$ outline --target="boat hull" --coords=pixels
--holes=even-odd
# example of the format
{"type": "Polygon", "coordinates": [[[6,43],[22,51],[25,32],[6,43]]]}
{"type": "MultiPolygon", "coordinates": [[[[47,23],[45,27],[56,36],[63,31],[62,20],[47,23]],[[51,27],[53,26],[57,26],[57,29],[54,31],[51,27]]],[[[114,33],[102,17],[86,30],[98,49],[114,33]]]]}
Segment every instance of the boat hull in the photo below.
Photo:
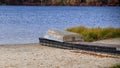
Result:
{"type": "Polygon", "coordinates": [[[92,51],[97,52],[108,53],[115,54],[119,54],[120,56],[120,51],[116,49],[118,48],[114,47],[108,47],[110,46],[107,47],[103,45],[104,46],[94,45],[86,43],[82,44],[78,44],[65,42],[61,42],[57,41],[44,38],[39,38],[39,41],[41,45],[47,46],[60,48],[65,49],[70,49],[75,50],[73,49],[77,50],[75,49],[80,50],[92,51]]]}

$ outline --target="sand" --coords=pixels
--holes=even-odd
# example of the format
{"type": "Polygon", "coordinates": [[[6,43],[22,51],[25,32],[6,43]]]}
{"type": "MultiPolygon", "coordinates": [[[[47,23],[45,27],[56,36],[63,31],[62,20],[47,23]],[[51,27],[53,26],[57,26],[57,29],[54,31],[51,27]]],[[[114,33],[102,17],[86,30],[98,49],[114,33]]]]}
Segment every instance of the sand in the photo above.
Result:
{"type": "Polygon", "coordinates": [[[94,43],[98,43],[109,44],[113,44],[120,45],[120,38],[111,38],[113,39],[109,39],[101,40],[93,42],[94,43]]]}
{"type": "Polygon", "coordinates": [[[102,68],[107,67],[105,68],[113,66],[117,64],[120,64],[120,55],[113,55],[97,53],[85,51],[77,50],[68,50],[56,48],[44,46],[42,46],[39,44],[20,44],[22,45],[18,44],[20,45],[0,45],[0,68],[102,68]]]}

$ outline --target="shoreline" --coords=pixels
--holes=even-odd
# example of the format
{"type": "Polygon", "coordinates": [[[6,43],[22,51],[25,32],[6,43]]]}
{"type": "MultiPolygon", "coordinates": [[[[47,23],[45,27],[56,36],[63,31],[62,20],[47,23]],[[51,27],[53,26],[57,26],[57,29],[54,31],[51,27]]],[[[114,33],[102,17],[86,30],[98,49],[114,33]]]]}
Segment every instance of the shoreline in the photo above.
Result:
{"type": "Polygon", "coordinates": [[[43,46],[38,43],[31,43],[27,44],[14,44],[0,45],[0,68],[22,68],[20,67],[29,68],[62,68],[60,67],[65,68],[79,68],[77,67],[84,68],[89,68],[87,67],[96,68],[109,68],[120,64],[120,55],[109,54],[105,53],[94,52],[81,50],[73,50],[63,49],[51,47],[43,46]]]}
{"type": "Polygon", "coordinates": [[[13,46],[24,45],[29,45],[38,44],[40,43],[24,43],[20,44],[0,44],[0,46],[13,46]]]}
{"type": "MultiPolygon", "coordinates": [[[[108,39],[101,40],[90,42],[91,43],[97,43],[100,44],[98,43],[105,44],[113,44],[120,45],[120,41],[119,43],[120,39],[120,38],[112,38],[108,39]]],[[[24,45],[35,44],[39,44],[39,42],[37,43],[27,43],[15,44],[11,44],[13,43],[9,44],[0,44],[0,46],[4,46],[5,45],[5,46],[9,45],[7,46],[11,45],[9,46],[18,45],[24,45]]]]}
{"type": "Polygon", "coordinates": [[[55,48],[52,47],[42,46],[38,43],[33,43],[31,44],[24,44],[8,45],[3,45],[5,46],[0,45],[0,68],[8,68],[10,67],[15,68],[19,68],[23,67],[28,68],[62,68],[60,67],[67,68],[79,68],[77,67],[84,68],[89,68],[87,67],[96,68],[102,68],[107,67],[105,68],[120,64],[120,55],[113,55],[101,53],[97,53],[88,51],[78,50],[71,50],[55,48]]]}

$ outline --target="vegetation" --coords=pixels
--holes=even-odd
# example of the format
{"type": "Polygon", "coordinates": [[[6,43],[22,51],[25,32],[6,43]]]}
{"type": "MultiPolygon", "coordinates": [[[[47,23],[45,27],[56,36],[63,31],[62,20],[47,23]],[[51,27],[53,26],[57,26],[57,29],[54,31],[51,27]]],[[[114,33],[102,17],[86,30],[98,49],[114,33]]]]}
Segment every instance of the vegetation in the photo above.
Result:
{"type": "Polygon", "coordinates": [[[113,38],[120,38],[120,28],[114,28],[110,27],[104,28],[88,28],[83,26],[79,26],[79,27],[68,28],[67,31],[74,32],[78,33],[84,37],[82,38],[86,41],[92,42],[93,41],[106,39],[113,38]]]}
{"type": "Polygon", "coordinates": [[[70,6],[90,6],[88,5],[93,6],[107,6],[105,5],[114,6],[120,6],[120,0],[0,0],[0,4],[3,5],[48,5],[46,6],[50,5],[51,7],[51,5],[58,6],[67,6],[65,5],[70,6]]]}
{"type": "Polygon", "coordinates": [[[109,68],[120,68],[120,64],[119,65],[115,65],[115,66],[109,68]]]}

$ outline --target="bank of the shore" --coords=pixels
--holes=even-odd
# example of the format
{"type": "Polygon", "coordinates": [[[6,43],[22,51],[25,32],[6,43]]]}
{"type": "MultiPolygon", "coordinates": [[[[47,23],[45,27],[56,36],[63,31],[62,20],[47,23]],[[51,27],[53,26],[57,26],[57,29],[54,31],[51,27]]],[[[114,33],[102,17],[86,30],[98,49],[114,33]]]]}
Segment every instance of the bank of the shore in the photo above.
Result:
{"type": "Polygon", "coordinates": [[[42,46],[39,44],[21,44],[23,45],[17,44],[19,45],[0,45],[0,68],[22,68],[20,67],[25,68],[80,68],[78,67],[83,68],[89,68],[87,67],[95,68],[99,68],[110,67],[115,65],[120,64],[120,56],[118,55],[113,55],[103,54],[91,52],[82,51],[78,50],[79,51],[75,50],[67,50],[55,48],[50,47],[42,46]]]}
{"type": "Polygon", "coordinates": [[[96,41],[92,42],[94,43],[98,43],[109,44],[113,44],[120,45],[120,38],[110,38],[112,39],[107,39],[96,41]]]}

